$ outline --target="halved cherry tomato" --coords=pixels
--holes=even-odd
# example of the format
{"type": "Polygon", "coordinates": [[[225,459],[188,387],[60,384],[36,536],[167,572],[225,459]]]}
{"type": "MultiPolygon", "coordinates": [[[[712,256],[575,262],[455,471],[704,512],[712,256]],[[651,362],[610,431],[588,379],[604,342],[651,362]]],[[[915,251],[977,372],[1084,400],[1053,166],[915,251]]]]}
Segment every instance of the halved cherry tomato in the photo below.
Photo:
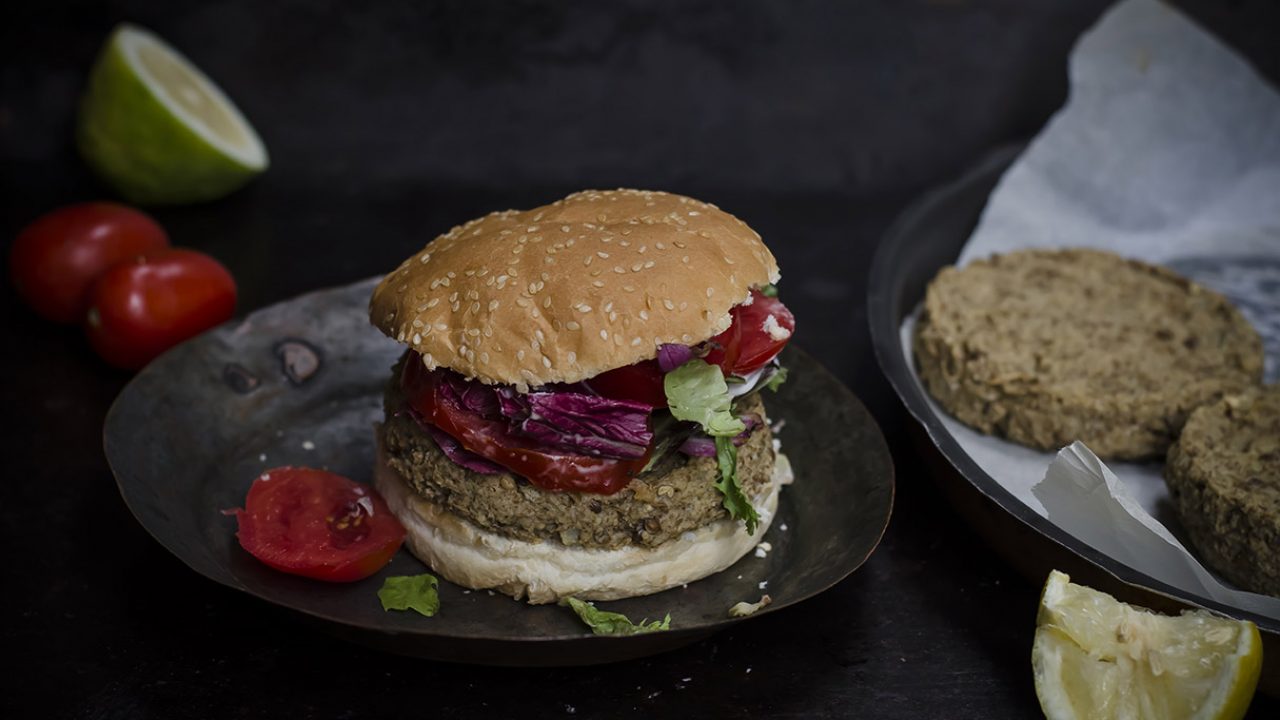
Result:
{"type": "Polygon", "coordinates": [[[18,235],[10,251],[10,268],[12,280],[20,296],[42,317],[60,323],[74,323],[82,320],[87,304],[87,294],[92,281],[109,267],[120,261],[169,246],[168,238],[162,227],[144,213],[123,205],[103,202],[90,202],[65,207],[43,215],[25,227],[18,235]]]}
{"type": "Polygon", "coordinates": [[[436,385],[436,375],[427,370],[419,357],[412,353],[404,364],[401,381],[402,389],[408,401],[421,418],[458,440],[463,447],[526,478],[533,484],[543,489],[612,494],[622,489],[647,464],[648,456],[632,460],[625,460],[576,455],[538,447],[532,441],[512,435],[505,423],[487,419],[441,399],[436,385]]]}
{"type": "Polygon", "coordinates": [[[600,396],[613,399],[637,401],[659,408],[668,407],[664,387],[664,375],[656,360],[647,360],[635,364],[604,372],[583,383],[600,396]]]}
{"type": "Polygon", "coordinates": [[[309,468],[279,467],[264,472],[255,480],[247,495],[244,508],[234,510],[239,525],[237,536],[242,547],[260,561],[278,570],[329,582],[350,582],[368,577],[386,565],[402,543],[405,535],[403,527],[373,489],[333,473],[309,468]]]}
{"type": "Polygon", "coordinates": [[[233,315],[236,299],[236,285],[230,273],[213,258],[193,250],[168,248],[109,268],[95,281],[90,291],[90,304],[85,323],[88,340],[100,356],[110,364],[127,369],[138,369],[167,349],[229,319],[233,315]]]}
{"type": "Polygon", "coordinates": [[[787,343],[795,327],[795,318],[780,300],[765,296],[757,290],[752,290],[752,303],[736,306],[731,311],[734,321],[729,329],[711,339],[712,349],[704,359],[709,363],[719,365],[725,374],[746,375],[762,367],[778,354],[787,343]],[[771,314],[779,328],[786,330],[784,338],[775,339],[765,328],[765,324],[771,314]]]}

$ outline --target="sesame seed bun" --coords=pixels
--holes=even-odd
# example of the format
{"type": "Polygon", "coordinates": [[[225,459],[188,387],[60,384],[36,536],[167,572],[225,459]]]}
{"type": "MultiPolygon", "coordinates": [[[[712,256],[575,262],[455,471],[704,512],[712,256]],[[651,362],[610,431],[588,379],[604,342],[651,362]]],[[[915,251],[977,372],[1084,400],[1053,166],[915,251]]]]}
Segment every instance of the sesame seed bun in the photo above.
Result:
{"type": "Polygon", "coordinates": [[[778,265],[757,234],[739,219],[709,204],[659,191],[582,191],[537,209],[500,211],[471,221],[437,238],[383,279],[373,293],[370,305],[371,322],[386,334],[419,352],[429,368],[445,367],[483,382],[527,387],[587,379],[605,371],[654,357],[661,343],[696,344],[728,328],[731,308],[749,298],[750,288],[779,280],[778,265]]]}

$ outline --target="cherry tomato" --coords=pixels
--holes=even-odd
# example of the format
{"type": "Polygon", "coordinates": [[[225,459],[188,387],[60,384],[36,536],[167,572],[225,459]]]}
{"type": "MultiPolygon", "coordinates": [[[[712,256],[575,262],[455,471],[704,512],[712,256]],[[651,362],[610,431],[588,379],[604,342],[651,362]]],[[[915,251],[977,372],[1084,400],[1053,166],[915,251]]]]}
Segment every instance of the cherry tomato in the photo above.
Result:
{"type": "Polygon", "coordinates": [[[531,441],[512,435],[503,422],[489,420],[440,399],[435,382],[436,375],[426,369],[416,354],[404,364],[401,383],[406,398],[421,418],[458,440],[463,447],[526,478],[537,487],[549,490],[569,490],[602,494],[612,494],[622,489],[647,464],[648,456],[632,460],[613,459],[576,455],[539,447],[531,441]]]}
{"type": "Polygon", "coordinates": [[[251,486],[243,509],[234,510],[239,525],[237,536],[242,547],[260,561],[278,570],[329,582],[350,582],[368,577],[387,564],[403,542],[405,530],[374,489],[335,474],[310,468],[280,467],[263,472],[251,486]]]}
{"type": "Polygon", "coordinates": [[[20,232],[11,248],[10,265],[12,281],[20,296],[42,317],[59,323],[76,323],[82,319],[87,305],[87,294],[92,281],[105,270],[120,261],[167,247],[169,243],[166,233],[156,222],[142,212],[115,203],[91,202],[64,207],[39,217],[20,232]]]}
{"type": "Polygon", "coordinates": [[[795,327],[794,315],[778,299],[766,296],[753,289],[751,304],[737,306],[731,311],[734,321],[730,328],[711,339],[712,349],[704,359],[709,363],[719,365],[725,374],[746,375],[762,367],[778,354],[787,343],[795,327]],[[778,327],[786,331],[784,336],[776,340],[765,328],[765,324],[771,314],[778,327]]]}
{"type": "Polygon", "coordinates": [[[95,351],[110,364],[127,369],[138,369],[169,348],[229,319],[233,315],[236,299],[236,286],[229,272],[213,258],[193,250],[168,248],[110,268],[95,281],[90,291],[90,307],[86,316],[86,333],[95,351]]]}
{"type": "Polygon", "coordinates": [[[604,372],[584,382],[593,391],[599,395],[607,398],[640,402],[659,408],[668,407],[664,386],[664,375],[656,360],[648,360],[604,372]]]}

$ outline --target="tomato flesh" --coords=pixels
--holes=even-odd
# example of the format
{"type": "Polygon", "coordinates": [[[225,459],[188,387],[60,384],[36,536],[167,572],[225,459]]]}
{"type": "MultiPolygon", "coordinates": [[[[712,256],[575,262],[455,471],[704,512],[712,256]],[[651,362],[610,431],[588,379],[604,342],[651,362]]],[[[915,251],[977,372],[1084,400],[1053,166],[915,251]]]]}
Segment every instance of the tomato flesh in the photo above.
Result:
{"type": "Polygon", "coordinates": [[[744,376],[761,368],[776,356],[786,345],[795,329],[795,318],[781,301],[753,289],[750,304],[735,306],[731,312],[734,320],[729,329],[711,339],[711,350],[704,359],[709,363],[719,365],[726,375],[734,374],[744,376]],[[773,316],[775,324],[785,332],[777,339],[764,328],[769,316],[773,316]]]}
{"type": "Polygon", "coordinates": [[[645,466],[649,456],[635,459],[616,459],[579,455],[539,447],[530,440],[514,435],[503,421],[488,419],[443,399],[437,383],[439,375],[426,369],[419,356],[412,353],[404,364],[401,380],[402,389],[409,404],[424,422],[428,422],[453,437],[466,449],[527,479],[537,487],[548,490],[613,494],[627,485],[645,466]]]}
{"type": "Polygon", "coordinates": [[[16,238],[10,251],[10,270],[14,287],[35,312],[46,319],[61,323],[75,323],[81,320],[87,305],[90,285],[97,276],[118,262],[167,247],[170,241],[162,227],[146,214],[127,206],[104,202],[91,202],[64,207],[41,216],[24,228],[16,238]]]}
{"type": "Polygon", "coordinates": [[[405,535],[404,529],[381,498],[373,489],[333,473],[309,468],[280,467],[266,471],[255,480],[247,495],[244,508],[235,511],[239,526],[237,536],[242,547],[264,564],[281,571],[330,582],[350,582],[368,577],[386,565],[402,543],[405,535]]]}
{"type": "Polygon", "coordinates": [[[233,315],[236,301],[236,285],[230,273],[211,256],[188,249],[166,249],[112,266],[95,281],[90,291],[90,308],[86,316],[86,333],[93,348],[108,363],[126,369],[139,369],[167,349],[229,319],[233,315]]]}
{"type": "Polygon", "coordinates": [[[656,408],[664,408],[668,406],[664,386],[664,375],[656,360],[648,360],[604,372],[582,383],[592,391],[603,397],[620,400],[628,400],[645,403],[656,408]]]}

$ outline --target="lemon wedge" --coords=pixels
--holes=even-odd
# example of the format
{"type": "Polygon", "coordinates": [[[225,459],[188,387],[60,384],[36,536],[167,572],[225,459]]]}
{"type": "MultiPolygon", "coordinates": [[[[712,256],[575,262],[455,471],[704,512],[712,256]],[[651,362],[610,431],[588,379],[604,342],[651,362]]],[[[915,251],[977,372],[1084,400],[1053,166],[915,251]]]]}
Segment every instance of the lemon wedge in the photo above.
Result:
{"type": "Polygon", "coordinates": [[[77,120],[77,144],[83,157],[97,175],[125,198],[138,204],[178,204],[212,200],[231,192],[267,168],[269,159],[262,141],[238,109],[212,81],[181,54],[150,31],[124,23],[113,31],[91,70],[77,120]]]}
{"type": "Polygon", "coordinates": [[[1178,616],[1166,616],[1123,603],[1102,592],[1069,582],[1067,574],[1052,571],[1042,593],[1032,654],[1036,691],[1045,715],[1051,720],[1084,718],[1163,719],[1227,719],[1244,717],[1258,682],[1262,660],[1261,638],[1254,623],[1227,619],[1206,611],[1188,611],[1178,616]]]}

